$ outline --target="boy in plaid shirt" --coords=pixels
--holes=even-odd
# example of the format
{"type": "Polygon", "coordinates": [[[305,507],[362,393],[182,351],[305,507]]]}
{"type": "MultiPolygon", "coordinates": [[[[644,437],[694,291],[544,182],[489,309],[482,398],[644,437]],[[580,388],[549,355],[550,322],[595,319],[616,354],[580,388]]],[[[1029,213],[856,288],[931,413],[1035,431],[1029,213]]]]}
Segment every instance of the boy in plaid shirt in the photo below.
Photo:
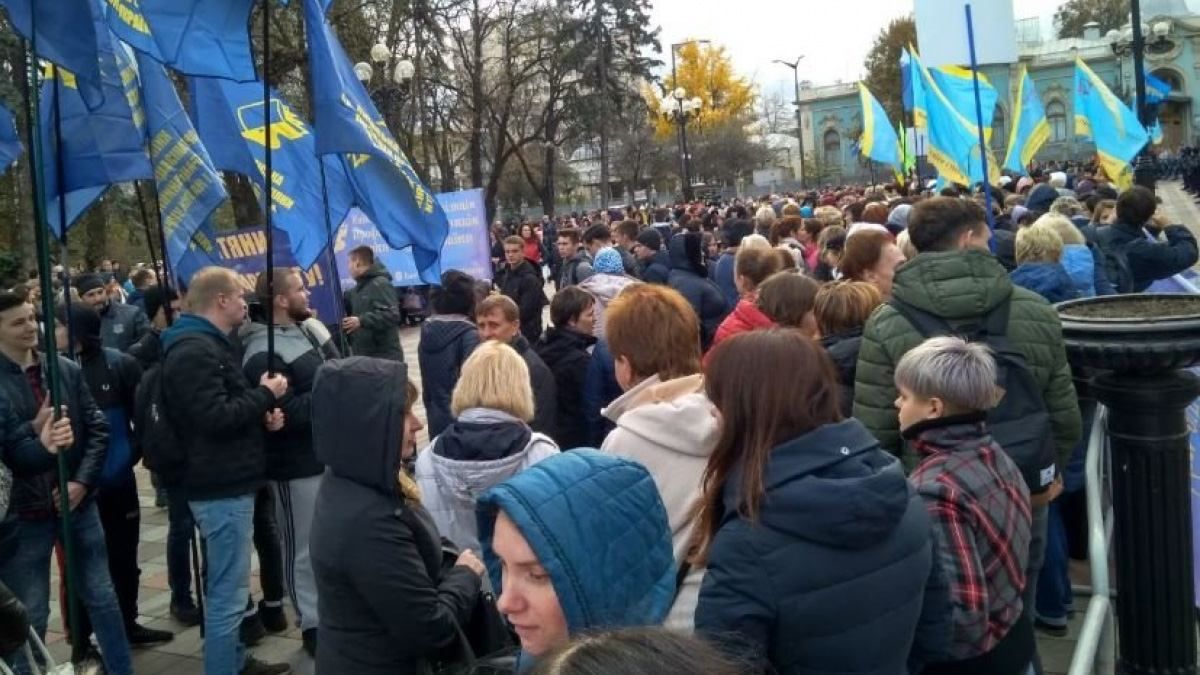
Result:
{"type": "Polygon", "coordinates": [[[953,337],[933,337],[906,354],[897,365],[895,379],[899,395],[895,403],[903,436],[918,453],[921,462],[909,479],[925,502],[940,549],[937,557],[949,587],[953,634],[943,659],[924,668],[924,674],[1015,675],[1026,672],[1034,652],[1033,630],[1020,598],[1026,582],[1024,571],[1029,548],[1031,519],[1030,497],[1020,471],[990,435],[985,422],[987,410],[995,406],[1003,394],[995,384],[996,364],[987,346],[953,337]]]}

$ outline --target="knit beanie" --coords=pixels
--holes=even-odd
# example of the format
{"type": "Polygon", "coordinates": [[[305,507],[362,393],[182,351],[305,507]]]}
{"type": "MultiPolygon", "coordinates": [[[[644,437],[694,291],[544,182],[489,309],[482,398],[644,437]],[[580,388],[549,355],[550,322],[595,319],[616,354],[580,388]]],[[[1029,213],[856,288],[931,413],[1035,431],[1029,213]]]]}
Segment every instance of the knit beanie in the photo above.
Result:
{"type": "Polygon", "coordinates": [[[592,266],[597,273],[619,275],[624,273],[624,267],[622,259],[619,253],[613,247],[605,248],[598,252],[592,266]]]}
{"type": "Polygon", "coordinates": [[[99,274],[85,274],[74,278],[75,286],[81,296],[92,290],[105,287],[105,283],[99,274]]]}
{"type": "Polygon", "coordinates": [[[636,240],[639,244],[648,248],[654,251],[660,250],[662,246],[662,236],[655,228],[647,228],[638,234],[636,240]]]}

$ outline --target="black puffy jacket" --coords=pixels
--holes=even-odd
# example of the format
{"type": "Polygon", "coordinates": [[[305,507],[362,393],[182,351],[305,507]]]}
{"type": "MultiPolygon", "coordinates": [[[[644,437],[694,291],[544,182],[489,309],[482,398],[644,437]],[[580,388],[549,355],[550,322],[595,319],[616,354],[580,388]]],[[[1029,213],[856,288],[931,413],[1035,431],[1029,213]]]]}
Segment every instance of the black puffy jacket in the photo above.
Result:
{"type": "Polygon", "coordinates": [[[502,294],[513,300],[518,305],[522,335],[532,343],[540,338],[543,326],[542,311],[547,302],[543,287],[543,280],[538,270],[525,260],[515,267],[504,266],[497,272],[495,284],[502,294]]]}
{"type": "Polygon", "coordinates": [[[420,340],[418,347],[418,361],[422,378],[422,394],[427,419],[429,439],[435,438],[453,422],[450,405],[453,390],[458,381],[463,363],[479,343],[478,331],[475,325],[464,316],[433,316],[422,324],[420,340]]]}
{"type": "Polygon", "coordinates": [[[554,375],[557,395],[556,408],[556,440],[562,449],[571,449],[581,447],[590,447],[587,422],[584,403],[584,387],[591,358],[587,350],[597,342],[596,337],[551,326],[533,348],[554,375]]]}
{"type": "Polygon", "coordinates": [[[668,247],[671,268],[668,279],[669,285],[683,295],[696,312],[701,326],[701,348],[706,351],[710,345],[717,329],[731,309],[717,284],[706,276],[706,270],[700,258],[700,236],[695,233],[683,233],[672,238],[668,247]]]}
{"type": "Polygon", "coordinates": [[[532,347],[531,343],[522,335],[518,335],[510,342],[510,346],[524,359],[530,374],[530,381],[535,404],[535,416],[530,425],[533,430],[557,439],[557,408],[558,396],[556,379],[553,373],[532,347]]]}
{"type": "Polygon", "coordinates": [[[244,375],[240,356],[231,340],[204,318],[184,313],[163,336],[163,393],[167,416],[184,446],[186,468],[178,485],[189,500],[210,500],[253,494],[265,484],[264,415],[277,404],[273,395],[266,387],[252,385],[244,375]]]}
{"type": "Polygon", "coordinates": [[[724,484],[723,517],[713,540],[695,615],[696,630],[754,661],[769,663],[778,673],[888,675],[906,672],[910,651],[936,652],[942,647],[924,644],[925,638],[945,631],[925,631],[931,621],[945,623],[946,589],[934,566],[930,521],[920,497],[908,484],[898,460],[885,451],[861,424],[853,419],[822,427],[772,449],[763,480],[764,494],[757,523],[737,514],[742,466],[735,467],[724,484]],[[925,614],[924,606],[938,611],[925,614]]]}
{"type": "Polygon", "coordinates": [[[329,467],[317,495],[310,545],[321,613],[316,669],[319,674],[398,675],[419,672],[424,662],[457,640],[457,629],[469,616],[479,595],[481,578],[462,566],[442,571],[442,542],[425,508],[401,498],[398,487],[405,413],[406,365],[398,362],[355,357],[325,364],[319,371],[313,393],[313,432],[317,458],[329,467]]]}

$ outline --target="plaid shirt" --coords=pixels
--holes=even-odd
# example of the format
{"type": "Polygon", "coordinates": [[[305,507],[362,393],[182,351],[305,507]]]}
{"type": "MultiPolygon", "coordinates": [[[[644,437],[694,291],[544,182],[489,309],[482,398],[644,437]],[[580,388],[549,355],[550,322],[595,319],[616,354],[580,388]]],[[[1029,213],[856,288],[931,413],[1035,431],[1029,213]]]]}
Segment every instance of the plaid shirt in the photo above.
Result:
{"type": "Polygon", "coordinates": [[[957,661],[990,652],[1020,617],[1030,539],[1031,513],[1028,491],[1019,469],[988,433],[981,414],[931,420],[914,425],[904,433],[923,459],[909,480],[925,502],[940,549],[938,558],[949,584],[954,632],[948,656],[957,661]]]}

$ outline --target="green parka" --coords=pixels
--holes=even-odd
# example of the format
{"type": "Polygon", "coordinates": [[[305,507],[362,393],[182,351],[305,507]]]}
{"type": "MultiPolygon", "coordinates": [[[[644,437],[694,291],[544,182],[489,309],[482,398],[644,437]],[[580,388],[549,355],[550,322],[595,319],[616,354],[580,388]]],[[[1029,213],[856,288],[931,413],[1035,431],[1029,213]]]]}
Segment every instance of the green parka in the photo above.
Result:
{"type": "MultiPolygon", "coordinates": [[[[1040,387],[1049,412],[1057,450],[1057,462],[1060,472],[1066,465],[1072,451],[1081,436],[1081,416],[1061,333],[1061,325],[1057,313],[1044,299],[1030,291],[1013,285],[1001,264],[988,252],[969,250],[921,254],[901,267],[894,280],[893,296],[920,309],[944,318],[951,326],[976,321],[1000,303],[1011,301],[1008,331],[1009,341],[1024,354],[1028,367],[1040,387]]],[[[903,355],[925,340],[910,323],[892,307],[886,304],[875,311],[865,326],[855,379],[853,414],[873,433],[887,450],[899,455],[903,452],[894,402],[898,396],[894,381],[895,366],[903,355]]]]}

